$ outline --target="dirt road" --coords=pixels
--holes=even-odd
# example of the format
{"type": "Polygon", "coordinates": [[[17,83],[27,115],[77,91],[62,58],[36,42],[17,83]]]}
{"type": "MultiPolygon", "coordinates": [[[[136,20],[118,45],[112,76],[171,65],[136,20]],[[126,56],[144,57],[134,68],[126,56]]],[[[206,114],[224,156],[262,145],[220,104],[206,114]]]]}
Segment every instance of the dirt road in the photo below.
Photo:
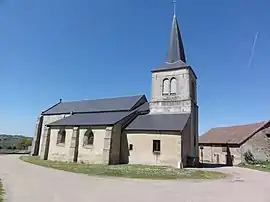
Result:
{"type": "Polygon", "coordinates": [[[6,194],[6,201],[9,202],[99,202],[172,202],[230,202],[270,202],[270,174],[262,172],[239,168],[218,168],[222,171],[233,173],[233,177],[228,179],[209,181],[192,181],[188,180],[172,181],[153,181],[113,178],[100,178],[66,172],[42,167],[29,164],[19,160],[17,155],[4,156],[0,156],[0,177],[3,181],[6,194]]]}

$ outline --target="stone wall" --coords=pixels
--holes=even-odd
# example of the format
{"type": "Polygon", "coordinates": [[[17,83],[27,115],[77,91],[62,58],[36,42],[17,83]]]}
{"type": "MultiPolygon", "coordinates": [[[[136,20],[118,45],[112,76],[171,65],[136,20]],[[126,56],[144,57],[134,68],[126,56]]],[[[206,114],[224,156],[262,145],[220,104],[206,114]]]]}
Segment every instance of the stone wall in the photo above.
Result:
{"type": "Polygon", "coordinates": [[[43,123],[43,116],[41,115],[37,118],[35,126],[35,131],[32,142],[31,151],[30,155],[35,156],[37,156],[39,153],[40,147],[41,135],[43,123]]]}
{"type": "MultiPolygon", "coordinates": [[[[240,163],[245,161],[244,156],[245,152],[250,151],[253,155],[256,160],[267,161],[265,160],[270,160],[270,135],[268,138],[266,131],[269,131],[269,127],[270,123],[263,128],[246,141],[240,146],[238,147],[229,147],[229,151],[232,156],[233,154],[234,159],[233,164],[236,165],[240,163]]],[[[225,149],[221,149],[224,147],[216,147],[204,146],[203,153],[203,161],[205,162],[218,163],[222,164],[226,164],[226,157],[227,153],[225,149]]],[[[200,156],[200,160],[202,160],[201,155],[200,156]]]]}
{"type": "Polygon", "coordinates": [[[248,140],[241,146],[241,150],[242,154],[249,150],[254,156],[256,160],[262,160],[260,161],[270,160],[270,134],[268,138],[266,131],[270,131],[268,127],[270,126],[270,123],[263,128],[263,129],[258,132],[248,140]]]}
{"type": "Polygon", "coordinates": [[[190,140],[191,154],[189,154],[193,157],[197,158],[197,161],[199,156],[198,145],[198,141],[199,137],[198,130],[198,107],[196,103],[192,102],[191,118],[190,122],[191,132],[190,130],[191,142],[190,140]]]}
{"type": "Polygon", "coordinates": [[[86,128],[80,128],[79,131],[79,136],[78,155],[78,162],[81,163],[98,164],[102,164],[103,162],[103,156],[104,140],[106,131],[106,127],[105,126],[103,127],[93,127],[91,128],[93,132],[94,136],[94,141],[92,146],[83,146],[83,139],[84,135],[87,130],[86,128]]]}
{"type": "Polygon", "coordinates": [[[64,161],[68,161],[72,162],[76,159],[78,163],[97,164],[118,164],[120,157],[120,150],[121,128],[121,124],[117,124],[113,127],[108,127],[104,126],[96,127],[91,127],[94,137],[93,145],[85,145],[83,144],[85,132],[87,131],[88,127],[74,127],[66,128],[66,135],[65,144],[57,144],[57,139],[59,128],[57,127],[52,127],[50,130],[50,138],[48,159],[51,160],[64,161]],[[75,144],[77,140],[78,144],[75,144]]]}
{"type": "Polygon", "coordinates": [[[122,164],[128,164],[129,160],[130,153],[129,152],[129,146],[126,132],[122,132],[121,136],[120,153],[120,159],[119,163],[122,164]]]}
{"type": "Polygon", "coordinates": [[[129,151],[129,163],[132,164],[167,165],[176,167],[180,167],[181,163],[181,135],[177,134],[158,133],[152,132],[131,132],[127,131],[126,133],[129,145],[132,145],[133,149],[129,151]],[[153,140],[160,140],[160,147],[161,149],[160,154],[153,153],[153,140]]]}
{"type": "Polygon", "coordinates": [[[71,128],[65,128],[66,132],[65,144],[57,144],[57,138],[59,130],[58,128],[51,128],[49,148],[48,156],[48,160],[59,161],[73,161],[73,156],[69,151],[71,144],[72,136],[73,132],[73,128],[69,127],[71,128]]]}
{"type": "Polygon", "coordinates": [[[192,80],[196,83],[195,77],[189,68],[183,68],[185,69],[172,70],[157,72],[152,72],[152,89],[151,93],[150,112],[154,114],[159,113],[190,113],[191,111],[192,103],[190,98],[191,94],[190,89],[191,91],[190,85],[192,80]],[[170,80],[175,77],[177,84],[176,95],[162,95],[163,81],[165,78],[170,80]]]}
{"type": "Polygon", "coordinates": [[[70,115],[68,114],[63,114],[59,115],[44,115],[43,118],[41,133],[40,141],[39,146],[40,144],[39,149],[39,153],[37,154],[42,155],[43,155],[43,153],[45,149],[45,148],[41,146],[44,145],[42,141],[43,141],[44,137],[45,133],[44,135],[45,126],[48,124],[64,118],[70,115]]]}
{"type": "Polygon", "coordinates": [[[121,145],[120,147],[121,141],[121,124],[117,123],[119,124],[114,125],[113,130],[112,128],[111,139],[110,156],[109,163],[112,164],[119,164],[120,160],[120,153],[121,145]]]}
{"type": "Polygon", "coordinates": [[[182,138],[181,140],[182,148],[181,152],[182,162],[181,166],[184,167],[186,166],[187,162],[187,158],[188,156],[192,156],[193,152],[193,150],[192,152],[193,147],[191,143],[191,137],[192,139],[191,130],[192,129],[191,122],[191,116],[185,126],[185,127],[182,132],[182,138]]]}
{"type": "MultiPolygon", "coordinates": [[[[224,147],[216,147],[204,146],[203,149],[203,157],[200,153],[200,161],[201,163],[203,159],[204,164],[205,163],[220,164],[226,164],[226,157],[227,153],[225,149],[226,148],[222,149],[224,147]]],[[[240,147],[229,147],[229,150],[230,154],[234,156],[233,165],[236,165],[240,163],[242,158],[242,155],[240,147]]],[[[201,150],[200,151],[201,153],[201,150]]]]}

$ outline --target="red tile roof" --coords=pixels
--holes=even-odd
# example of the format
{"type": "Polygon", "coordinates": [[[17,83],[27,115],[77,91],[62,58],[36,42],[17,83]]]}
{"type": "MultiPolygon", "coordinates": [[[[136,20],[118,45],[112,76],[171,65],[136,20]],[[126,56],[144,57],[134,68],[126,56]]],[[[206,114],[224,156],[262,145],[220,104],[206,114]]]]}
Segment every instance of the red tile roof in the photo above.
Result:
{"type": "Polygon", "coordinates": [[[199,143],[200,145],[221,144],[241,144],[257,132],[268,123],[270,122],[268,121],[264,121],[262,122],[243,125],[239,125],[224,127],[213,128],[201,136],[199,138],[199,143]]]}

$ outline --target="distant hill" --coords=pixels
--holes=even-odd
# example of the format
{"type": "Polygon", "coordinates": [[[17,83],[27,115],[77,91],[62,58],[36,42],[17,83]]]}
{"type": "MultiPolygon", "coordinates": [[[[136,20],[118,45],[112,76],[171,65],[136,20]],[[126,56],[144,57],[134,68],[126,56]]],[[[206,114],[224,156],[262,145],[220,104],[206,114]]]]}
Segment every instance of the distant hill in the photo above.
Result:
{"type": "Polygon", "coordinates": [[[28,137],[20,135],[14,135],[0,134],[0,149],[17,150],[22,150],[27,149],[28,146],[31,146],[32,140],[33,139],[32,137],[28,137]]]}

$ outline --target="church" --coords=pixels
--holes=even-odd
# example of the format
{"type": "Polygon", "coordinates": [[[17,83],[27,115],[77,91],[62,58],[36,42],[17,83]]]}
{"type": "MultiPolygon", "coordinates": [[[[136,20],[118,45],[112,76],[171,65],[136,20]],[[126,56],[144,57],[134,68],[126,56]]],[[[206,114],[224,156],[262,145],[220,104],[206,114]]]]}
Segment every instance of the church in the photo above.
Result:
{"type": "Polygon", "coordinates": [[[41,113],[37,120],[32,146],[31,156],[38,156],[43,160],[64,161],[91,164],[108,164],[106,165],[125,164],[163,165],[181,168],[189,166],[194,166],[198,161],[198,115],[196,75],[191,66],[187,64],[181,34],[175,13],[173,17],[168,49],[166,59],[164,63],[158,67],[152,69],[151,98],[149,102],[145,95],[137,95],[131,96],[67,102],[61,100],[57,103],[41,113]]]}

